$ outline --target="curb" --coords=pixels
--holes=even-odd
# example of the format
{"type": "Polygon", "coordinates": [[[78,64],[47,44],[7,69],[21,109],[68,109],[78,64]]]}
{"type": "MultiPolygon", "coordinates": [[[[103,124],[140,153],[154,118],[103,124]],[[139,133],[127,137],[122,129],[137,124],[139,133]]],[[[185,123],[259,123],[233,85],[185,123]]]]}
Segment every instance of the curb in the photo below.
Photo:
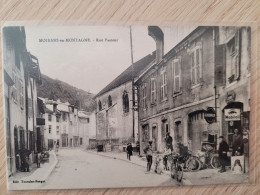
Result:
{"type": "Polygon", "coordinates": [[[58,160],[55,152],[53,150],[54,158],[54,162],[51,166],[46,172],[46,173],[42,178],[42,180],[46,180],[49,176],[50,174],[53,170],[57,164],[58,162],[58,160]]]}
{"type": "Polygon", "coordinates": [[[105,157],[112,159],[115,159],[130,163],[141,167],[145,167],[146,169],[146,166],[135,163],[131,161],[120,158],[109,156],[94,152],[86,150],[83,150],[86,152],[97,155],[105,157]]]}

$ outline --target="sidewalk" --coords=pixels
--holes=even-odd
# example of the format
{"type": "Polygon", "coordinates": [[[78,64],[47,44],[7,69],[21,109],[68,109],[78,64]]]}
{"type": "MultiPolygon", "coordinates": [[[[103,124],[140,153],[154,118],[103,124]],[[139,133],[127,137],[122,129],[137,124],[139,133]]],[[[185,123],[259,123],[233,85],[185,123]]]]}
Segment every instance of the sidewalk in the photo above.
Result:
{"type": "Polygon", "coordinates": [[[220,173],[219,174],[218,169],[206,169],[195,172],[185,172],[185,174],[188,179],[189,183],[184,184],[186,185],[201,185],[220,184],[228,184],[243,183],[247,183],[248,181],[248,175],[246,174],[236,174],[231,171],[229,167],[226,172],[220,173]]]}
{"type": "Polygon", "coordinates": [[[34,184],[38,185],[42,183],[45,183],[48,177],[52,171],[55,167],[58,162],[55,152],[53,150],[49,152],[50,156],[49,158],[49,162],[41,163],[40,168],[38,168],[36,167],[36,163],[33,163],[30,168],[30,172],[18,172],[13,176],[8,179],[9,183],[8,184],[8,188],[11,190],[18,189],[22,189],[26,187],[26,189],[28,189],[27,187],[32,188],[36,186],[34,184]]]}

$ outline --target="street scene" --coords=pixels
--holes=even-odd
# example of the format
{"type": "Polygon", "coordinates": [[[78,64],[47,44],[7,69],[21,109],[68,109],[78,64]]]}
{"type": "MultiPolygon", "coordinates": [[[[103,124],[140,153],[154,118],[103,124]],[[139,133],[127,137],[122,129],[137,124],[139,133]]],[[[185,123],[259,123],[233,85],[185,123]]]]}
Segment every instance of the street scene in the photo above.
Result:
{"type": "Polygon", "coordinates": [[[6,26],[2,29],[5,120],[6,150],[6,172],[9,190],[38,189],[72,189],[170,186],[248,183],[249,163],[250,103],[250,76],[251,28],[244,26],[205,26],[191,27],[177,26],[173,27],[145,26],[120,27],[92,26],[31,26],[6,26]]]}

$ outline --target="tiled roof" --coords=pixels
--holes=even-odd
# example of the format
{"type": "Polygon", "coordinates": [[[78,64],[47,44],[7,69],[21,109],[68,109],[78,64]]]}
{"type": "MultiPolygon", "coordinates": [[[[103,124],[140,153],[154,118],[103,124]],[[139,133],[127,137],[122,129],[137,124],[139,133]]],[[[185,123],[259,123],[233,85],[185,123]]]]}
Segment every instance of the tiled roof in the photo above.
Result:
{"type": "MultiPolygon", "coordinates": [[[[95,97],[96,97],[100,96],[109,91],[123,84],[132,80],[132,66],[129,66],[128,68],[117,77],[110,83],[98,93],[95,97]]],[[[133,76],[136,77],[140,75],[151,63],[155,58],[156,57],[156,53],[154,51],[153,53],[146,56],[133,64],[133,76]]]]}

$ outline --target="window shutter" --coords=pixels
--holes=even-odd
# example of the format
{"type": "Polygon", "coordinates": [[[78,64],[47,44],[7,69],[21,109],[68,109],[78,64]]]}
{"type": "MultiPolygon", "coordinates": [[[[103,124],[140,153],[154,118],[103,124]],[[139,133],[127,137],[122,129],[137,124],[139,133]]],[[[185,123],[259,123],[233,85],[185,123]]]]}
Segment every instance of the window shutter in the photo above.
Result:
{"type": "Polygon", "coordinates": [[[240,29],[238,29],[235,35],[235,51],[236,55],[235,60],[235,79],[238,80],[240,75],[240,58],[241,54],[240,56],[241,50],[241,36],[240,29]]]}
{"type": "Polygon", "coordinates": [[[226,54],[225,46],[224,44],[222,45],[216,45],[215,50],[215,85],[217,86],[221,86],[225,84],[225,72],[226,54]]]}

